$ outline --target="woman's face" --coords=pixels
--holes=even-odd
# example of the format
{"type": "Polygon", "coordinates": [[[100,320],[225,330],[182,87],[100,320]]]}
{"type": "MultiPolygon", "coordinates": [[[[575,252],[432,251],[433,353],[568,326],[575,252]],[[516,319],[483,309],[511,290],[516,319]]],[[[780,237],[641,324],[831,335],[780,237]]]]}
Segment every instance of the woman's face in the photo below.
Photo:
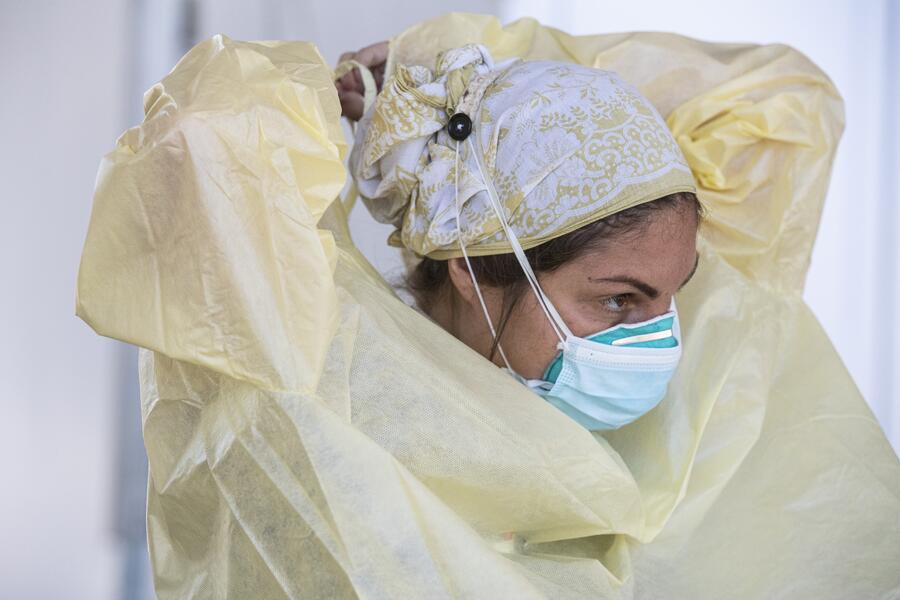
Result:
{"type": "MultiPolygon", "coordinates": [[[[692,276],[697,264],[696,240],[698,221],[694,210],[678,207],[652,212],[646,224],[634,231],[612,237],[599,249],[586,253],[550,272],[538,275],[542,288],[575,336],[586,337],[618,324],[645,321],[668,311],[672,297],[692,276]]],[[[539,379],[557,352],[558,339],[530,288],[526,287],[502,332],[500,342],[512,368],[526,378],[539,379]]],[[[464,301],[454,332],[463,341],[484,355],[489,356],[492,339],[476,296],[472,292],[468,272],[462,259],[455,259],[450,269],[453,282],[464,301]]],[[[494,324],[498,321],[502,305],[502,289],[481,286],[494,324]]],[[[498,352],[493,362],[503,365],[498,352]]]]}

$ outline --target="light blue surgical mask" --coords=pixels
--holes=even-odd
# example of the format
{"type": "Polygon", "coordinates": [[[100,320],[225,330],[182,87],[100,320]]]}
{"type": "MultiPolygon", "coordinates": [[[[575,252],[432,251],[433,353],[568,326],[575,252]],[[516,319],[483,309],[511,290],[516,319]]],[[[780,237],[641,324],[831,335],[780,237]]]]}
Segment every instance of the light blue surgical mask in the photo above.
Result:
{"type": "MultiPolygon", "coordinates": [[[[487,177],[480,151],[469,136],[468,141],[486,188],[492,208],[499,220],[530,286],[559,340],[556,348],[560,351],[547,367],[541,380],[528,380],[516,373],[510,366],[502,347],[497,343],[500,354],[510,374],[588,430],[597,431],[616,429],[637,419],[653,409],[664,397],[681,355],[681,339],[677,312],[673,298],[668,312],[640,323],[618,325],[584,338],[573,335],[540,285],[515,234],[510,227],[491,180],[487,177]]],[[[496,334],[463,243],[459,243],[490,330],[496,341],[496,334]]],[[[457,196],[457,231],[460,239],[461,207],[457,196]]]]}
{"type": "Polygon", "coordinates": [[[640,323],[618,325],[585,338],[570,337],[561,352],[555,357],[540,380],[527,380],[517,376],[519,380],[556,407],[589,430],[605,430],[616,429],[637,419],[653,409],[664,397],[670,380],[680,359],[681,349],[677,315],[673,302],[670,311],[653,319],[640,323]]]}

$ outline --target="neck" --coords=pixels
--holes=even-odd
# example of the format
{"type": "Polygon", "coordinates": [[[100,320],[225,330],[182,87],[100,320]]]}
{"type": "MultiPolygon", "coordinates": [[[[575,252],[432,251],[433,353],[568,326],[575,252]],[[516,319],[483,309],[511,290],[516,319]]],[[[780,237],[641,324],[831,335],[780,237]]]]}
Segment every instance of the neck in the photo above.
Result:
{"type": "MultiPolygon", "coordinates": [[[[427,314],[440,326],[462,342],[486,358],[488,358],[493,341],[483,315],[480,311],[476,314],[472,311],[471,306],[449,293],[443,295],[430,306],[427,314]]],[[[498,364],[496,355],[494,362],[498,364]]]]}

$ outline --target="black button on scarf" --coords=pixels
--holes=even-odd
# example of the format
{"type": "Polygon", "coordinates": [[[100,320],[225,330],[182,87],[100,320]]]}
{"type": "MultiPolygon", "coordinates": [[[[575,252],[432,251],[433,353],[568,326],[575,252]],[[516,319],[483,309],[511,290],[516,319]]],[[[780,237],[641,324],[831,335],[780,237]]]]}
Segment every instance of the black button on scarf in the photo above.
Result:
{"type": "Polygon", "coordinates": [[[447,127],[449,136],[453,139],[459,141],[465,140],[471,132],[472,128],[472,122],[469,116],[464,113],[455,113],[450,119],[447,127]]]}

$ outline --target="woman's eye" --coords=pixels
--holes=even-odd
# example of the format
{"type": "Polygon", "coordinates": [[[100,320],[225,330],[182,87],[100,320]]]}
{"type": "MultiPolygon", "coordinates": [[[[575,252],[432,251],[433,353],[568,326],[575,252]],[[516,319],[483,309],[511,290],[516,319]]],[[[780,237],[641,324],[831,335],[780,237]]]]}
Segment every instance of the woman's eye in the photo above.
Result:
{"type": "Polygon", "coordinates": [[[621,294],[619,295],[611,296],[603,299],[602,304],[609,310],[616,312],[622,311],[627,307],[628,299],[628,294],[621,294]]]}

